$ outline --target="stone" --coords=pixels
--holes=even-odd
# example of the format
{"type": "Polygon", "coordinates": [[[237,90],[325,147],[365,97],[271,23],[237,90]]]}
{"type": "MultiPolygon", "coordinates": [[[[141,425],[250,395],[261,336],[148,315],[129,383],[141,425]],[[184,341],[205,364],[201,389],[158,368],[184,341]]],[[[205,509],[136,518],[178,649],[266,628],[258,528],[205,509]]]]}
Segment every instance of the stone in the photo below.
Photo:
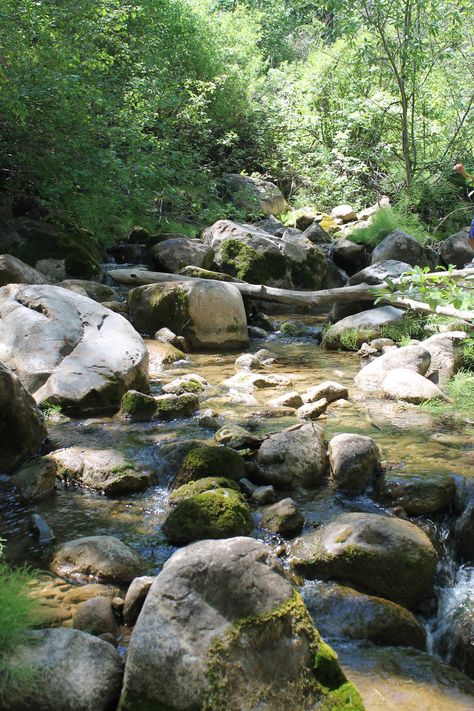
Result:
{"type": "MultiPolygon", "coordinates": [[[[36,270],[45,275],[47,282],[56,283],[66,279],[66,267],[64,259],[40,259],[36,264],[36,270]]],[[[38,283],[44,283],[43,281],[38,283]]]]}
{"type": "Polygon", "coordinates": [[[298,418],[303,419],[313,420],[318,419],[321,415],[325,413],[329,403],[326,398],[320,398],[319,400],[309,403],[307,403],[298,408],[295,413],[298,418]]]}
{"type": "Polygon", "coordinates": [[[268,233],[269,234],[274,235],[281,230],[285,230],[285,225],[272,215],[265,218],[254,223],[254,226],[268,233]]]}
{"type": "Polygon", "coordinates": [[[400,507],[410,515],[423,515],[435,513],[447,508],[453,501],[455,493],[455,486],[453,477],[443,473],[429,472],[417,474],[400,474],[387,472],[375,479],[374,488],[374,497],[383,504],[393,507],[400,507]]]}
{"type": "Polygon", "coordinates": [[[152,257],[159,271],[163,271],[173,273],[177,273],[183,268],[187,266],[193,266],[205,269],[211,268],[214,256],[214,251],[198,239],[190,239],[186,237],[177,237],[168,239],[153,246],[150,251],[152,257]]]}
{"type": "Polygon", "coordinates": [[[260,178],[237,174],[226,174],[223,179],[224,186],[230,193],[232,199],[235,204],[247,210],[254,212],[262,212],[265,216],[278,215],[287,211],[289,206],[280,190],[274,183],[260,178]]]}
{"type": "Polygon", "coordinates": [[[438,555],[426,533],[413,523],[396,518],[370,513],[346,513],[338,516],[328,523],[321,526],[314,532],[294,541],[291,552],[291,562],[297,571],[308,577],[322,577],[355,585],[361,591],[383,597],[411,609],[417,607],[424,596],[431,592],[435,573],[438,555]]]}
{"type": "Polygon", "coordinates": [[[364,246],[358,244],[350,240],[344,238],[340,238],[334,243],[332,251],[332,259],[336,265],[349,274],[353,274],[359,270],[366,262],[366,254],[364,246]]]}
{"type": "MultiPolygon", "coordinates": [[[[227,478],[218,476],[206,476],[181,485],[170,492],[169,499],[170,504],[175,504],[179,503],[183,500],[205,492],[217,489],[230,489],[239,493],[241,490],[241,482],[245,480],[239,480],[239,484],[227,478]]],[[[252,491],[256,489],[254,485],[252,491]]]]}
{"type": "Polygon", "coordinates": [[[0,287],[13,283],[34,284],[44,284],[49,282],[45,275],[13,256],[8,254],[2,254],[0,257],[0,287]]]}
{"type": "Polygon", "coordinates": [[[225,425],[216,432],[214,436],[215,439],[218,443],[234,449],[244,449],[248,447],[253,448],[260,446],[261,442],[261,438],[253,434],[244,428],[237,425],[225,425]]]}
{"type": "Polygon", "coordinates": [[[258,452],[257,461],[261,478],[264,482],[282,489],[312,488],[320,484],[325,474],[327,464],[326,449],[324,443],[324,434],[321,428],[313,424],[306,424],[296,429],[286,430],[269,436],[262,444],[258,452]]]}
{"type": "Polygon", "coordinates": [[[64,412],[74,414],[111,412],[118,409],[122,395],[129,389],[146,390],[148,386],[148,353],[142,339],[127,320],[88,298],[56,286],[44,285],[32,286],[10,285],[0,289],[0,360],[13,369],[38,403],[59,404],[64,412]]]}
{"type": "Polygon", "coordinates": [[[178,377],[162,387],[162,391],[168,394],[170,393],[180,395],[187,393],[192,393],[197,394],[203,392],[209,384],[207,380],[201,376],[195,373],[190,373],[178,377]]]}
{"type": "Polygon", "coordinates": [[[333,381],[324,381],[319,384],[308,389],[303,396],[303,401],[306,403],[312,403],[324,398],[326,399],[329,404],[339,399],[348,399],[348,390],[345,386],[333,381]]]}
{"type": "Polygon", "coordinates": [[[463,230],[452,235],[445,240],[439,243],[439,253],[443,261],[447,266],[454,265],[457,269],[461,269],[474,259],[474,250],[468,241],[467,235],[463,230]]]}
{"type": "Polygon", "coordinates": [[[380,453],[376,443],[371,437],[355,434],[338,434],[331,438],[328,448],[330,471],[331,478],[336,488],[350,495],[362,494],[373,481],[381,469],[380,453]]]}
{"type": "Polygon", "coordinates": [[[2,444],[0,448],[0,473],[11,473],[30,457],[38,451],[47,434],[44,418],[33,398],[17,376],[7,366],[0,362],[0,410],[2,414],[0,420],[0,440],[2,444]]]}
{"type": "Polygon", "coordinates": [[[352,206],[346,204],[342,204],[333,208],[331,212],[331,216],[333,219],[338,218],[342,219],[344,223],[353,221],[357,220],[357,215],[352,206]]]}
{"type": "Polygon", "coordinates": [[[112,607],[110,598],[98,596],[94,598],[87,600],[79,604],[73,616],[73,627],[93,635],[98,636],[105,633],[116,634],[118,629],[118,625],[112,607]]]}
{"type": "Polygon", "coordinates": [[[30,527],[35,536],[37,537],[40,544],[47,544],[55,540],[55,536],[53,531],[43,517],[35,513],[30,516],[30,527]]]}
{"type": "Polygon", "coordinates": [[[126,419],[134,422],[139,421],[148,421],[152,419],[156,411],[156,402],[154,397],[135,390],[128,390],[122,397],[120,405],[120,416],[126,419]]]}
{"type": "Polygon", "coordinates": [[[168,515],[164,521],[162,530],[169,542],[176,545],[187,544],[200,539],[217,539],[249,534],[253,527],[252,518],[249,506],[244,500],[240,493],[231,488],[218,488],[209,490],[181,499],[168,515]]]}
{"type": "Polygon", "coordinates": [[[249,339],[253,339],[257,340],[266,339],[268,335],[267,331],[261,328],[253,326],[249,326],[248,329],[248,333],[249,339]]]}
{"type": "Polygon", "coordinates": [[[240,224],[227,220],[220,220],[203,232],[203,240],[215,250],[215,261],[220,270],[249,283],[285,288],[320,289],[323,283],[327,272],[327,259],[320,249],[302,236],[287,238],[273,236],[253,225],[240,224]]]}
{"type": "Polygon", "coordinates": [[[96,535],[75,539],[62,544],[55,551],[50,567],[53,572],[66,578],[77,579],[91,578],[103,583],[127,583],[145,572],[146,564],[139,554],[115,537],[103,535],[96,535]]]}
{"type": "Polygon", "coordinates": [[[166,563],[153,584],[131,637],[120,709],[124,711],[140,708],[166,708],[170,711],[193,708],[214,711],[255,708],[256,698],[260,711],[273,711],[280,708],[293,708],[302,711],[324,707],[362,711],[363,707],[355,689],[341,674],[336,655],[320,638],[301,601],[288,580],[279,561],[263,543],[249,538],[240,537],[222,541],[205,541],[193,544],[175,553],[166,563]]]}
{"type": "Polygon", "coordinates": [[[229,447],[223,446],[201,446],[190,450],[186,455],[183,460],[174,484],[176,486],[205,477],[225,477],[234,481],[237,481],[245,476],[246,470],[245,461],[240,453],[229,447]]]}
{"type": "Polygon", "coordinates": [[[57,283],[57,286],[80,294],[84,293],[91,299],[97,302],[117,301],[120,297],[118,291],[112,287],[98,282],[78,279],[68,279],[57,283]]]}
{"type": "Polygon", "coordinates": [[[424,376],[440,387],[443,387],[448,381],[452,379],[457,372],[462,367],[463,361],[463,354],[462,345],[467,336],[466,332],[460,331],[451,331],[443,333],[436,334],[422,341],[422,345],[430,354],[431,358],[430,365],[424,376]]]}
{"type": "Polygon", "coordinates": [[[197,396],[190,393],[180,395],[166,394],[155,398],[156,409],[155,414],[156,419],[170,420],[191,417],[199,408],[199,400],[197,396]]]}
{"type": "Polygon", "coordinates": [[[285,336],[292,337],[310,337],[314,335],[314,332],[305,324],[299,321],[293,320],[289,320],[281,323],[280,328],[280,333],[285,336]]]}
{"type": "Polygon", "coordinates": [[[171,328],[185,338],[192,349],[206,350],[223,350],[240,349],[248,345],[248,338],[246,316],[242,297],[238,289],[231,284],[208,281],[197,281],[193,282],[175,282],[154,284],[133,289],[129,292],[128,299],[129,312],[133,324],[141,333],[150,334],[163,327],[171,328]]]}
{"type": "Polygon", "coordinates": [[[412,269],[411,264],[391,259],[389,260],[380,260],[368,266],[351,276],[348,281],[348,286],[356,285],[364,283],[370,285],[378,285],[386,281],[387,278],[394,279],[399,277],[404,273],[412,269]]]}
{"type": "Polygon", "coordinates": [[[155,577],[149,576],[141,576],[133,579],[126,593],[123,609],[123,619],[126,626],[133,626],[137,620],[155,577]]]}
{"type": "Polygon", "coordinates": [[[381,393],[382,384],[386,376],[395,369],[400,368],[408,369],[421,375],[425,374],[430,366],[431,358],[430,354],[422,345],[409,345],[386,353],[372,361],[362,368],[358,374],[354,378],[356,385],[365,392],[372,393],[381,393]]]}
{"type": "Polygon", "coordinates": [[[311,242],[315,244],[331,244],[331,239],[328,233],[321,227],[319,223],[315,222],[307,226],[302,235],[311,242]]]}
{"type": "Polygon", "coordinates": [[[381,388],[382,392],[387,396],[396,400],[402,400],[414,404],[419,404],[423,402],[438,399],[443,400],[447,399],[440,389],[432,382],[425,377],[408,368],[395,368],[386,375],[382,383],[381,388]]]}
{"type": "Polygon", "coordinates": [[[262,364],[267,365],[272,363],[278,361],[277,355],[271,351],[267,349],[259,349],[254,355],[262,364]]]}
{"type": "Polygon", "coordinates": [[[161,342],[165,343],[169,343],[179,349],[182,345],[182,337],[177,336],[173,331],[166,327],[163,327],[157,331],[154,335],[154,339],[161,342]]]}
{"type": "Polygon", "coordinates": [[[258,327],[262,328],[268,332],[272,332],[276,330],[273,322],[271,318],[266,314],[262,312],[258,312],[256,313],[252,313],[249,317],[249,324],[258,327]]]}
{"type": "Polygon", "coordinates": [[[379,261],[395,260],[407,263],[413,266],[427,266],[432,270],[438,265],[439,261],[438,255],[431,249],[420,244],[417,240],[401,230],[395,230],[386,236],[373,250],[371,260],[372,264],[379,261]]]}
{"type": "Polygon", "coordinates": [[[251,354],[243,354],[237,358],[235,362],[235,366],[237,370],[243,369],[248,370],[258,370],[262,368],[262,364],[258,358],[251,354]]]}
{"type": "Polygon", "coordinates": [[[410,647],[424,650],[426,641],[426,633],[414,615],[402,606],[382,598],[361,593],[347,586],[319,581],[310,581],[305,584],[302,592],[304,601],[310,615],[325,639],[363,639],[379,645],[410,647]]]}
{"type": "Polygon", "coordinates": [[[65,604],[70,605],[70,604],[75,605],[100,597],[107,598],[111,601],[118,595],[118,589],[117,587],[96,583],[90,583],[88,584],[69,587],[63,598],[65,604]]]}
{"type": "Polygon", "coordinates": [[[300,532],[304,523],[304,517],[292,498],[286,498],[264,509],[261,521],[261,526],[271,531],[281,535],[290,537],[300,532]]]}
{"type": "Polygon", "coordinates": [[[266,486],[259,486],[251,493],[250,497],[253,502],[258,505],[263,505],[271,503],[275,500],[275,491],[273,485],[268,485],[266,486]]]}
{"type": "Polygon", "coordinates": [[[53,458],[37,456],[31,459],[27,462],[11,477],[10,481],[15,487],[22,498],[29,501],[37,501],[50,496],[55,492],[56,472],[57,467],[53,458]]]}
{"type": "Polygon", "coordinates": [[[224,424],[224,420],[216,411],[211,408],[207,408],[209,409],[202,410],[198,418],[198,425],[203,428],[212,430],[215,432],[221,428],[224,424]]]}
{"type": "Polygon", "coordinates": [[[327,330],[324,336],[323,345],[328,349],[336,349],[342,347],[349,348],[355,350],[361,347],[362,343],[382,336],[384,328],[396,324],[400,324],[406,316],[405,312],[401,309],[396,308],[392,306],[382,306],[348,316],[334,324],[327,330]]]}
{"type": "Polygon", "coordinates": [[[186,360],[186,356],[184,352],[178,349],[171,344],[154,341],[155,342],[148,342],[149,360],[149,372],[151,377],[161,375],[162,370],[180,361],[186,360]]]}
{"type": "Polygon", "coordinates": [[[85,230],[65,228],[27,217],[21,217],[0,222],[0,240],[3,251],[22,260],[31,266],[35,266],[40,259],[56,259],[65,260],[66,272],[72,277],[89,279],[95,273],[99,273],[102,257],[100,248],[93,237],[85,230]]]}
{"type": "Polygon", "coordinates": [[[297,391],[291,391],[271,400],[270,404],[275,407],[281,407],[298,408],[303,405],[303,400],[301,396],[297,391]]]}
{"type": "Polygon", "coordinates": [[[278,374],[251,373],[240,371],[235,375],[225,380],[223,384],[230,388],[245,389],[250,389],[255,388],[260,389],[282,387],[289,385],[292,385],[290,379],[286,376],[278,374]]]}
{"type": "Polygon", "coordinates": [[[25,633],[8,658],[7,665],[14,670],[29,668],[36,683],[6,682],[6,688],[2,690],[5,710],[12,711],[35,709],[46,711],[106,711],[114,707],[120,694],[123,670],[123,666],[120,656],[113,646],[98,638],[78,630],[61,628],[30,631],[25,633]]]}
{"type": "Polygon", "coordinates": [[[154,476],[151,471],[133,460],[123,452],[118,449],[81,446],[73,446],[59,449],[54,451],[49,455],[56,465],[56,476],[70,484],[74,484],[105,493],[110,496],[116,496],[145,489],[153,480],[154,476]]]}

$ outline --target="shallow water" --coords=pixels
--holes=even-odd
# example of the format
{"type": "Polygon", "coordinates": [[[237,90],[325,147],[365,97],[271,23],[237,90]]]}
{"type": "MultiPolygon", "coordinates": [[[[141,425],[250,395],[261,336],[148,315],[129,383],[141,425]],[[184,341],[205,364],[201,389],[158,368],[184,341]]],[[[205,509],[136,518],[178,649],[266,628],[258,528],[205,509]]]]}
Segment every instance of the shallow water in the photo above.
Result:
{"type": "MultiPolygon", "coordinates": [[[[290,386],[252,391],[257,402],[249,403],[249,393],[230,395],[223,381],[236,373],[234,363],[238,353],[193,354],[163,372],[156,368],[154,354],[155,342],[148,340],[153,393],[159,393],[161,386],[183,373],[196,372],[207,379],[210,386],[200,398],[201,410],[212,407],[227,422],[235,422],[257,433],[276,431],[296,423],[294,415],[271,412],[270,400],[288,390],[302,391],[324,380],[336,380],[349,388],[350,404],[346,407],[329,406],[327,416],[317,420],[329,437],[338,432],[351,432],[369,435],[377,441],[384,460],[404,473],[443,472],[468,477],[474,475],[474,429],[471,425],[437,420],[413,408],[404,408],[387,401],[364,401],[352,380],[360,367],[359,358],[350,353],[328,352],[320,349],[313,339],[284,339],[275,334],[265,341],[252,341],[249,351],[254,352],[263,347],[274,352],[280,361],[268,368],[268,372],[285,375],[292,381],[290,386]]],[[[165,442],[213,439],[213,432],[200,427],[196,418],[168,423],[128,424],[116,418],[101,418],[50,424],[49,430],[56,447],[79,442],[92,446],[106,437],[112,439],[145,468],[156,473],[158,483],[142,492],[113,499],[74,487],[60,487],[55,496],[34,506],[34,511],[44,517],[55,533],[55,544],[41,547],[30,529],[31,506],[24,506],[4,482],[0,506],[0,537],[7,538],[7,557],[14,562],[25,562],[46,569],[53,545],[80,536],[99,534],[115,535],[139,551],[149,562],[152,571],[157,572],[175,549],[167,543],[161,533],[161,524],[167,511],[167,479],[170,475],[159,449],[165,442]]],[[[459,690],[460,681],[451,680],[433,681],[433,670],[405,650],[396,650],[396,664],[384,649],[373,647],[362,655],[356,644],[341,647],[341,654],[349,676],[359,685],[368,709],[452,710],[474,708],[474,685],[459,690]]],[[[307,530],[343,511],[382,511],[368,496],[349,500],[327,487],[294,496],[305,517],[307,530]]],[[[438,584],[441,616],[450,615],[447,601],[456,583],[457,568],[450,559],[451,576],[440,573],[438,584]]],[[[256,511],[254,535],[278,547],[282,539],[259,528],[259,515],[256,511]]],[[[436,537],[443,528],[439,519],[419,521],[436,537]]],[[[435,636],[443,625],[434,611],[434,618],[423,621],[435,636]]],[[[472,572],[462,579],[463,592],[467,584],[472,596],[474,576],[472,572]]],[[[297,315],[298,320],[312,321],[297,315]]]]}

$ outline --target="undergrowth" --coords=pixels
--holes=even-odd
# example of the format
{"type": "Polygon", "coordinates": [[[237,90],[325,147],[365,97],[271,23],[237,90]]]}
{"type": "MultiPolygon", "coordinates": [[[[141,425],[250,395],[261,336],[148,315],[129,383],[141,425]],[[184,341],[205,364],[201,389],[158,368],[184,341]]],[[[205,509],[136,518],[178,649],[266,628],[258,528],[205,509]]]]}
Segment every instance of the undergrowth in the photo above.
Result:
{"type": "Polygon", "coordinates": [[[416,215],[402,212],[392,207],[385,207],[377,211],[373,216],[367,226],[356,230],[348,235],[348,239],[354,242],[374,247],[380,243],[386,236],[395,230],[402,230],[417,240],[420,244],[427,242],[429,236],[427,231],[420,220],[416,215]]]}
{"type": "Polygon", "coordinates": [[[449,416],[455,418],[461,416],[473,415],[474,409],[474,372],[462,368],[447,384],[444,390],[450,401],[449,402],[439,399],[424,402],[419,407],[428,412],[433,414],[449,416]]]}

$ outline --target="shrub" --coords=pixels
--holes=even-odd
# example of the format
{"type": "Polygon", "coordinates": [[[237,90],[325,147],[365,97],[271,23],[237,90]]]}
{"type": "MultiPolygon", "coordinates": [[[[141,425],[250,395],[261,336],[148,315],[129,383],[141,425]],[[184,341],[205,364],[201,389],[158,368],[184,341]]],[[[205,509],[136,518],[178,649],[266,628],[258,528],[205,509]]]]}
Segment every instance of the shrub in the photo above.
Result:
{"type": "Polygon", "coordinates": [[[385,207],[377,211],[367,226],[356,230],[348,236],[348,239],[356,243],[374,247],[382,241],[385,237],[396,229],[400,229],[409,234],[422,244],[426,242],[428,238],[428,234],[421,222],[415,215],[402,212],[398,209],[393,207],[385,207]]]}

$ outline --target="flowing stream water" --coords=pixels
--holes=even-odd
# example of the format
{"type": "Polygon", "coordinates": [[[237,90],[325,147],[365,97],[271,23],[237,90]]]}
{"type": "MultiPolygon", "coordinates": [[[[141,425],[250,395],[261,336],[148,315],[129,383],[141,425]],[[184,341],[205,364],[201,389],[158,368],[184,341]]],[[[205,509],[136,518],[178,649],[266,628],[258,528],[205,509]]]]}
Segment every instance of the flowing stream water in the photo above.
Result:
{"type": "MultiPolygon", "coordinates": [[[[254,352],[265,346],[279,357],[269,372],[285,374],[293,384],[283,390],[271,388],[241,395],[231,394],[222,381],[235,374],[235,353],[195,354],[167,369],[161,371],[156,363],[156,342],[148,341],[153,393],[159,393],[161,386],[183,373],[196,372],[211,384],[200,398],[201,409],[213,408],[228,422],[236,423],[258,433],[277,431],[296,423],[292,415],[272,412],[269,401],[288,389],[304,390],[324,380],[335,380],[347,386],[351,400],[345,407],[329,407],[327,417],[318,420],[329,438],[333,433],[350,432],[369,435],[377,441],[383,459],[402,473],[428,474],[442,472],[462,477],[474,476],[474,429],[470,424],[439,420],[426,413],[388,401],[366,401],[354,384],[353,378],[360,368],[359,358],[351,353],[324,351],[311,338],[291,339],[273,333],[267,340],[252,340],[249,351],[254,352]]],[[[55,496],[35,504],[34,510],[46,520],[54,532],[57,541],[49,546],[40,545],[30,529],[31,505],[24,505],[4,482],[0,502],[0,536],[7,539],[7,556],[13,562],[27,562],[37,568],[46,569],[53,545],[81,536],[103,534],[114,535],[136,549],[149,561],[151,570],[156,573],[175,549],[167,543],[161,531],[161,525],[167,511],[169,469],[160,450],[167,442],[212,439],[213,432],[199,426],[197,417],[165,423],[127,423],[117,418],[102,418],[49,422],[49,433],[55,448],[77,443],[100,448],[103,437],[112,435],[118,447],[157,476],[157,484],[141,492],[117,498],[110,498],[72,486],[59,488],[55,496]]],[[[456,564],[447,532],[448,514],[412,519],[428,532],[443,550],[433,603],[420,619],[428,633],[428,655],[405,648],[384,648],[365,642],[329,640],[337,650],[347,674],[359,686],[368,710],[392,709],[412,711],[454,711],[474,708],[474,682],[432,656],[437,655],[450,660],[449,633],[450,623],[462,600],[474,598],[474,568],[456,564]]],[[[352,511],[383,512],[383,508],[366,495],[350,499],[334,492],[329,485],[311,492],[292,494],[305,517],[305,531],[343,512],[352,511]]],[[[260,514],[256,511],[253,535],[276,547],[281,546],[283,540],[259,527],[260,514]]],[[[314,318],[296,316],[300,320],[317,326],[314,318]]]]}

